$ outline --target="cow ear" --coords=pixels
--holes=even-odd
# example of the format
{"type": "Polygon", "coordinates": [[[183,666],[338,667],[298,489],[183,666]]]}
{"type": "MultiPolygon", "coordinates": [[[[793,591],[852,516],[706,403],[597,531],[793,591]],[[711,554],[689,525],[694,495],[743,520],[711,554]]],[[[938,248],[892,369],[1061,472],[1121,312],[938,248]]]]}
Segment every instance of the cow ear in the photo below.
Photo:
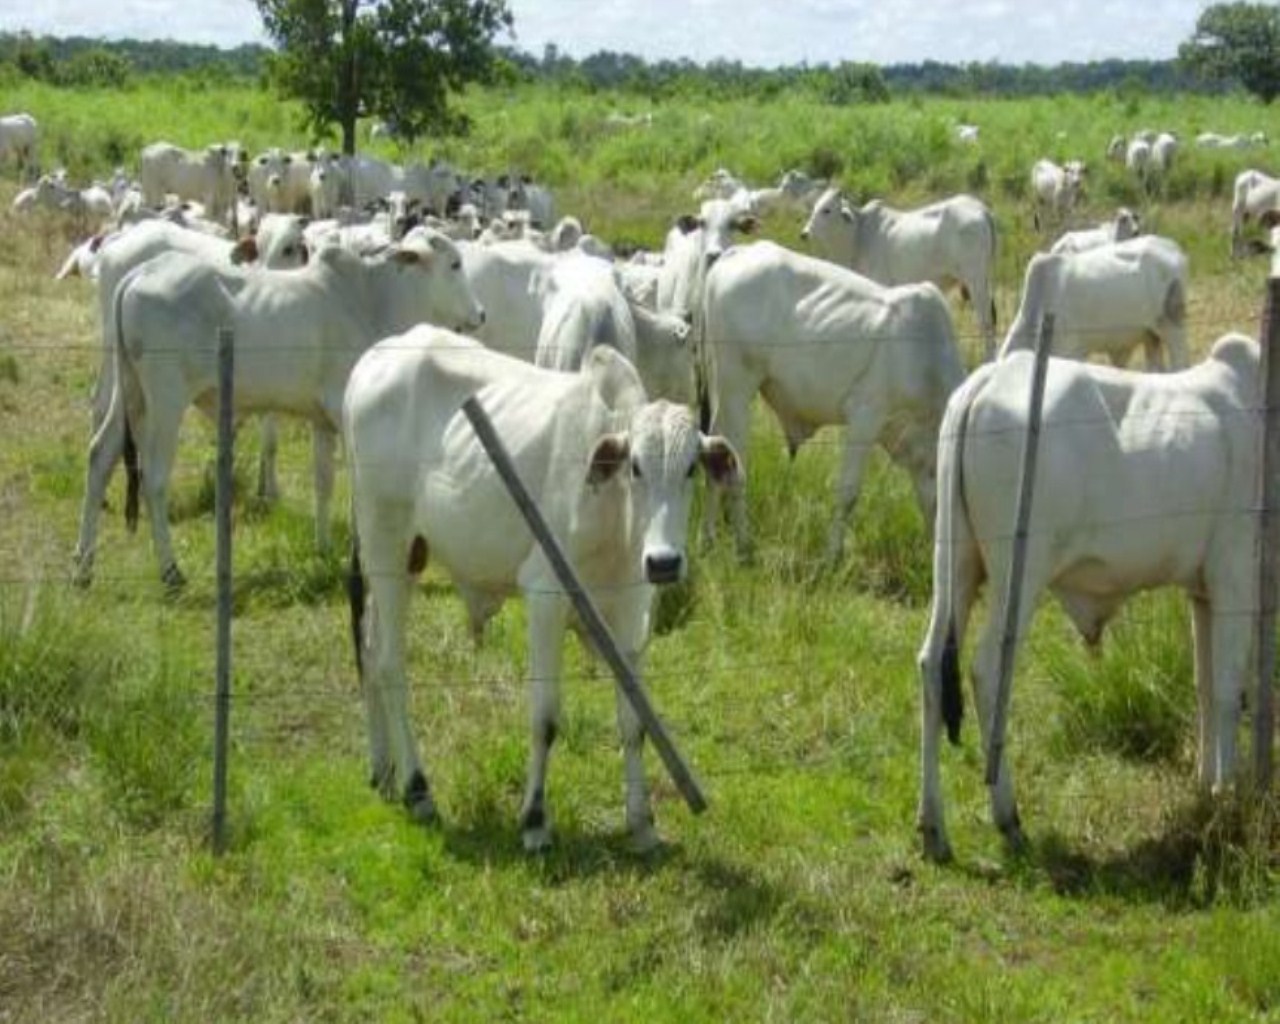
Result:
{"type": "Polygon", "coordinates": [[[702,218],[689,214],[684,214],[677,218],[675,225],[685,234],[689,234],[697,230],[703,226],[702,218]]]}
{"type": "Polygon", "coordinates": [[[1266,211],[1259,216],[1259,222],[1262,227],[1268,229],[1280,224],[1280,211],[1272,209],[1266,211]]]}
{"type": "Polygon", "coordinates": [[[701,437],[699,458],[711,482],[719,486],[733,486],[741,483],[742,475],[740,460],[733,446],[723,437],[718,435],[708,436],[701,437]]]}
{"type": "Polygon", "coordinates": [[[256,262],[260,254],[255,236],[244,236],[231,248],[230,258],[233,265],[256,262]]]}
{"type": "Polygon", "coordinates": [[[627,461],[629,457],[629,436],[624,433],[611,433],[603,436],[596,444],[592,452],[587,473],[587,483],[591,486],[597,486],[610,480],[627,461]]]}

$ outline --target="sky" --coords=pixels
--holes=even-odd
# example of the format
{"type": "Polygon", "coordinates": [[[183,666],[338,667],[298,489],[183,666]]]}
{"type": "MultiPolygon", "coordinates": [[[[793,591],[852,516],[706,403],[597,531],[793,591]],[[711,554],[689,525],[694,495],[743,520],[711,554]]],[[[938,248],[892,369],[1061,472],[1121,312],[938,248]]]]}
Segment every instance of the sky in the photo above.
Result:
{"type": "MultiPolygon", "coordinates": [[[[539,56],[548,42],[577,59],[605,49],[656,59],[686,57],[701,63],[720,57],[762,67],[855,60],[882,64],[934,60],[951,63],[982,61],[1047,64],[1108,58],[1169,58],[1191,33],[1198,14],[1210,0],[507,0],[515,19],[515,39],[500,39],[539,56]]],[[[0,30],[69,36],[167,38],[225,46],[266,41],[253,0],[13,0],[0,0],[0,30]]]]}

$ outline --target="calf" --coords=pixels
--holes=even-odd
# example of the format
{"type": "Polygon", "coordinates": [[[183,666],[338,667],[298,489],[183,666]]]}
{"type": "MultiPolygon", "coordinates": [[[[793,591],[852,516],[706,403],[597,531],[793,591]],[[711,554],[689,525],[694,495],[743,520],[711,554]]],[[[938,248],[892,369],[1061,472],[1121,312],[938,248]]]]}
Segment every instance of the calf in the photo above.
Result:
{"type": "MultiPolygon", "coordinates": [[[[408,718],[404,631],[411,584],[433,556],[459,587],[477,634],[510,594],[522,590],[527,604],[529,676],[532,690],[530,767],[519,819],[524,847],[541,850],[551,839],[546,787],[547,758],[559,728],[563,635],[572,622],[570,603],[460,408],[473,396],[483,406],[539,507],[624,653],[637,668],[648,638],[654,585],[675,582],[686,573],[686,535],[693,473],[701,463],[713,484],[730,484],[737,478],[737,456],[723,438],[701,436],[686,408],[647,400],[633,367],[609,347],[595,349],[576,373],[541,370],[443,330],[423,326],[374,346],[356,365],[344,396],[344,435],[352,467],[355,546],[352,597],[353,626],[368,714],[373,784],[388,797],[398,797],[420,821],[435,818],[436,809],[408,718]],[[365,637],[362,623],[367,589],[371,625],[365,637]]],[[[648,848],[656,841],[642,759],[643,730],[621,690],[617,708],[625,758],[626,820],[636,847],[648,848]]]]}
{"type": "MultiPolygon", "coordinates": [[[[1251,618],[1241,612],[1256,605],[1257,471],[1258,344],[1239,334],[1219,339],[1206,362],[1174,375],[1150,375],[1056,359],[1049,361],[1021,602],[1013,649],[1025,638],[1039,597],[1048,589],[1091,647],[1099,642],[1105,625],[1132,593],[1161,586],[1181,586],[1191,597],[1200,724],[1199,771],[1201,784],[1217,790],[1228,782],[1235,767],[1235,737],[1252,639],[1251,618]]],[[[934,592],[930,624],[919,658],[923,711],[919,820],[926,856],[949,858],[939,775],[939,735],[945,721],[951,742],[958,742],[962,706],[959,658],[971,610],[984,580],[996,581],[972,667],[978,721],[985,747],[991,740],[1014,530],[1015,488],[1027,428],[1027,403],[1034,356],[1023,351],[979,370],[954,394],[943,420],[938,461],[939,498],[934,549],[934,592]]],[[[995,824],[1014,842],[1021,838],[1008,762],[1002,758],[990,797],[995,824]]]]}

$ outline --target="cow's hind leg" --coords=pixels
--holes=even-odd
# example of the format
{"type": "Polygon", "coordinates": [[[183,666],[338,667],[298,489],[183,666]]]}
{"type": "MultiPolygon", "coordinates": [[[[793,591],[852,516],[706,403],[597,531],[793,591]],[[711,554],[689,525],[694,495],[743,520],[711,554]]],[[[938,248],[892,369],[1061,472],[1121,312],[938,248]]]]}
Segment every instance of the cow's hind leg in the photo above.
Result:
{"type": "Polygon", "coordinates": [[[335,451],[338,435],[328,426],[316,422],[312,428],[315,517],[315,535],[317,549],[322,553],[327,553],[331,545],[330,514],[335,475],[335,451]]]}
{"type": "Polygon", "coordinates": [[[141,476],[141,488],[147,504],[155,553],[161,570],[161,580],[173,591],[185,585],[185,578],[179,568],[174,554],[168,512],[168,498],[184,407],[175,402],[148,403],[146,415],[139,425],[139,465],[141,476]]]}
{"type": "Polygon", "coordinates": [[[122,457],[125,437],[123,417],[118,412],[105,416],[95,432],[90,445],[86,478],[84,503],[82,507],[79,537],[74,556],[73,580],[80,585],[87,585],[91,580],[96,548],[97,526],[104,498],[114,469],[122,457]]]}
{"type": "Polygon", "coordinates": [[[847,525],[859,497],[862,477],[867,457],[872,447],[876,443],[884,418],[873,398],[870,403],[846,410],[847,418],[842,458],[836,493],[836,508],[829,531],[826,552],[826,562],[829,567],[837,566],[842,556],[847,525]]]}
{"type": "Polygon", "coordinates": [[[278,429],[276,417],[272,414],[261,416],[260,427],[260,450],[257,495],[260,500],[271,503],[278,501],[279,491],[277,471],[278,429]]]}
{"type": "Polygon", "coordinates": [[[1198,743],[1197,774],[1200,785],[1207,791],[1211,785],[1211,769],[1214,757],[1213,694],[1213,623],[1210,605],[1204,596],[1193,596],[1191,600],[1198,715],[1198,743]]]}
{"type": "Polygon", "coordinates": [[[563,657],[563,647],[568,611],[566,599],[558,594],[529,594],[528,607],[531,747],[526,789],[519,817],[523,844],[527,851],[543,850],[551,843],[551,828],[546,798],[546,778],[549,753],[558,733],[560,716],[560,685],[563,657]]]}

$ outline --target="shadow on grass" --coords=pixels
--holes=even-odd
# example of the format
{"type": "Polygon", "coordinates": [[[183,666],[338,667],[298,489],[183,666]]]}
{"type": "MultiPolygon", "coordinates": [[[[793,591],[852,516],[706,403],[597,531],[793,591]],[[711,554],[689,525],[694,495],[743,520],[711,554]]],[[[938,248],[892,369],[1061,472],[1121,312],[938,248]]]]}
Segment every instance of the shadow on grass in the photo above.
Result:
{"type": "Polygon", "coordinates": [[[1009,854],[1009,866],[1014,877],[1030,883],[1046,879],[1058,894],[1070,897],[1112,896],[1133,903],[1157,903],[1172,909],[1204,908],[1218,902],[1249,906],[1268,897],[1274,889],[1273,875],[1280,862],[1280,829],[1277,825],[1275,800],[1259,801],[1234,796],[1224,801],[1201,799],[1185,803],[1172,814],[1160,832],[1124,850],[1100,854],[1089,851],[1082,844],[1055,831],[1032,841],[1025,850],[1009,854]]]}

